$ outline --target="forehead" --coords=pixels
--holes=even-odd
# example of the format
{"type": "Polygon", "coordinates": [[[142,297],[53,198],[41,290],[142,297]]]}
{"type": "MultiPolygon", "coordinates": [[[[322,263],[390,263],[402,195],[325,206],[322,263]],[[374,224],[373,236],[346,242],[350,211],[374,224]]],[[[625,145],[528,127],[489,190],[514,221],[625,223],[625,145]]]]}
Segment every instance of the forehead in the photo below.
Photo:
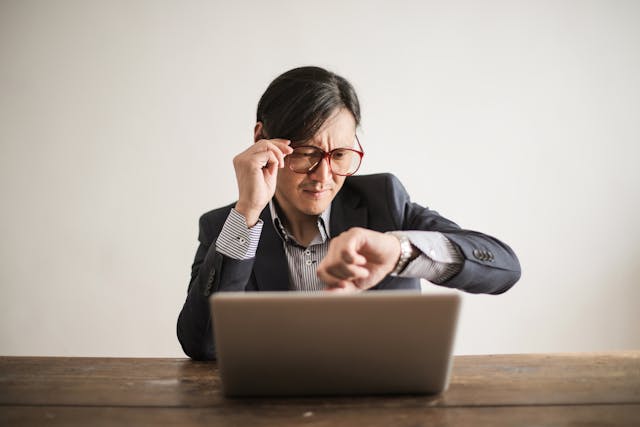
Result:
{"type": "Polygon", "coordinates": [[[338,147],[350,147],[354,144],[356,131],[356,126],[354,117],[348,110],[343,108],[338,110],[327,119],[313,137],[306,141],[299,141],[293,145],[310,145],[317,146],[324,149],[332,149],[338,147]]]}

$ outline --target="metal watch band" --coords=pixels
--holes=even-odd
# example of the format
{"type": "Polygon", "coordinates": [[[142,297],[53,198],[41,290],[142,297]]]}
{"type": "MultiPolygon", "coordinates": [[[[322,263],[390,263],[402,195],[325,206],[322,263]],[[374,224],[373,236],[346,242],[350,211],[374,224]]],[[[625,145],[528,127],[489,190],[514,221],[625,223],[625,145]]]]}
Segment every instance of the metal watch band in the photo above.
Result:
{"type": "Polygon", "coordinates": [[[409,239],[406,235],[398,233],[390,233],[399,239],[400,245],[401,253],[397,263],[395,267],[391,273],[393,275],[398,275],[404,270],[412,256],[412,250],[411,243],[409,239]]]}

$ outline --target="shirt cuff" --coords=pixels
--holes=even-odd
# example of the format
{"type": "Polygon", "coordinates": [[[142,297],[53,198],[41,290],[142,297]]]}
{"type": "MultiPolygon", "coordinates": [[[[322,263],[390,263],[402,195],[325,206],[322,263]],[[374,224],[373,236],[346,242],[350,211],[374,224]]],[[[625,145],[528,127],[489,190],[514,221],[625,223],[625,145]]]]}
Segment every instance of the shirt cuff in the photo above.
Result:
{"type": "Polygon", "coordinates": [[[261,218],[253,227],[249,228],[245,217],[232,208],[216,241],[216,250],[226,256],[240,260],[246,260],[255,257],[256,252],[263,225],[261,218]]]}
{"type": "Polygon", "coordinates": [[[415,259],[409,263],[406,267],[398,276],[403,277],[414,277],[423,278],[433,283],[438,284],[442,283],[454,276],[461,270],[463,262],[463,258],[456,248],[442,233],[426,231],[402,231],[402,233],[408,237],[414,247],[420,250],[421,254],[415,259]]]}

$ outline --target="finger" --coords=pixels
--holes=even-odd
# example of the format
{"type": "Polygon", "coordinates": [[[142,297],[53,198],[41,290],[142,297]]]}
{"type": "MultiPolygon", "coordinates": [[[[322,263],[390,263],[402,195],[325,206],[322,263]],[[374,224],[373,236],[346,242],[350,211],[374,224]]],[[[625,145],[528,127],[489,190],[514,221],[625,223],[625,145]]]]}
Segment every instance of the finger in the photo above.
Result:
{"type": "Polygon", "coordinates": [[[367,260],[366,257],[356,252],[349,254],[350,259],[350,263],[355,264],[353,265],[358,265],[362,266],[367,264],[367,260]]]}
{"type": "Polygon", "coordinates": [[[257,164],[260,168],[267,168],[270,164],[274,164],[278,165],[280,161],[275,152],[271,150],[267,150],[261,152],[255,156],[255,160],[257,164]]]}
{"type": "Polygon", "coordinates": [[[255,145],[259,147],[269,147],[269,149],[273,149],[281,153],[283,157],[289,154],[294,150],[290,147],[291,141],[283,139],[272,139],[270,140],[262,140],[258,141],[255,145]]]}
{"type": "Polygon", "coordinates": [[[375,285],[375,283],[371,283],[371,281],[364,279],[357,279],[353,281],[354,286],[360,290],[365,290],[375,285]]]}
{"type": "Polygon", "coordinates": [[[349,293],[348,289],[347,288],[339,287],[329,287],[325,289],[325,292],[333,294],[338,294],[349,293]]]}
{"type": "Polygon", "coordinates": [[[332,287],[339,286],[340,281],[341,283],[345,279],[330,274],[326,267],[319,267],[316,273],[319,279],[328,286],[332,287]]]}
{"type": "Polygon", "coordinates": [[[264,138],[259,140],[253,145],[258,144],[263,144],[267,142],[270,142],[276,144],[287,145],[291,144],[291,140],[290,139],[280,138],[274,138],[270,139],[264,138]]]}
{"type": "Polygon", "coordinates": [[[342,247],[339,253],[340,256],[345,262],[353,264],[362,265],[366,264],[367,260],[364,256],[360,254],[359,250],[363,243],[362,233],[355,229],[352,229],[338,236],[342,247]]]}
{"type": "MultiPolygon", "coordinates": [[[[275,144],[271,142],[270,142],[266,144],[267,151],[268,150],[275,155],[277,159],[278,166],[281,168],[285,167],[284,166],[284,159],[287,154],[289,154],[289,152],[284,152],[282,148],[275,144]]],[[[283,147],[286,148],[290,148],[287,146],[283,147]]]]}
{"type": "Polygon", "coordinates": [[[266,138],[263,138],[256,142],[256,144],[266,142],[271,142],[279,144],[289,145],[291,142],[291,140],[283,138],[274,138],[270,139],[266,138]]]}
{"type": "Polygon", "coordinates": [[[364,265],[367,261],[365,257],[357,252],[356,246],[356,242],[354,240],[350,240],[346,248],[341,251],[341,259],[346,263],[360,265],[364,265]]]}
{"type": "Polygon", "coordinates": [[[327,283],[333,282],[344,279],[348,276],[338,271],[335,264],[330,262],[325,258],[321,263],[318,268],[316,272],[317,276],[323,281],[327,283]]]}
{"type": "Polygon", "coordinates": [[[325,266],[322,263],[318,268],[316,272],[316,274],[321,281],[327,284],[330,284],[336,282],[337,280],[327,273],[325,266]]]}
{"type": "Polygon", "coordinates": [[[283,152],[287,152],[291,150],[293,150],[294,149],[290,147],[291,141],[286,139],[270,139],[272,140],[268,140],[280,148],[283,152]]]}
{"type": "Polygon", "coordinates": [[[355,284],[353,283],[351,283],[345,287],[345,292],[352,293],[357,293],[363,291],[363,289],[359,287],[355,284]]]}
{"type": "Polygon", "coordinates": [[[344,282],[339,282],[339,286],[329,287],[326,288],[325,291],[330,293],[337,294],[346,294],[358,292],[362,290],[353,283],[348,281],[342,281],[344,282]]]}
{"type": "Polygon", "coordinates": [[[347,286],[348,282],[349,281],[337,280],[335,281],[330,283],[326,283],[326,289],[330,289],[343,288],[347,286]]]}
{"type": "Polygon", "coordinates": [[[274,155],[270,160],[263,168],[263,173],[266,175],[273,176],[277,175],[278,168],[280,167],[279,164],[278,160],[274,155]]]}
{"type": "Polygon", "coordinates": [[[293,148],[290,146],[291,142],[292,141],[286,140],[273,140],[274,144],[278,149],[282,155],[282,159],[281,166],[279,167],[284,167],[284,159],[285,157],[293,152],[293,148]]]}
{"type": "Polygon", "coordinates": [[[234,164],[236,167],[245,168],[250,167],[251,169],[258,168],[263,168],[268,165],[269,162],[274,162],[278,163],[279,161],[276,155],[269,148],[266,144],[261,144],[249,148],[244,152],[234,158],[234,164]]]}
{"type": "Polygon", "coordinates": [[[369,275],[369,271],[365,268],[360,266],[349,264],[351,265],[339,264],[337,265],[329,266],[326,270],[329,275],[334,278],[338,279],[349,280],[353,280],[367,278],[369,275]]]}

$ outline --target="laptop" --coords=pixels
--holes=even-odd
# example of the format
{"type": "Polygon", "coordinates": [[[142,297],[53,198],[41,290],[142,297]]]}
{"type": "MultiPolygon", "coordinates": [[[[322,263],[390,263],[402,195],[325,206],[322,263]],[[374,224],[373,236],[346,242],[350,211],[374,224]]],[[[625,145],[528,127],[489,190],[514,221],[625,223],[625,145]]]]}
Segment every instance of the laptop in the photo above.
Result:
{"type": "Polygon", "coordinates": [[[452,363],[452,354],[461,297],[457,293],[428,295],[413,291],[370,291],[356,294],[279,292],[216,293],[210,300],[217,357],[223,392],[227,397],[260,396],[366,395],[383,394],[437,394],[447,389],[452,363]]]}

